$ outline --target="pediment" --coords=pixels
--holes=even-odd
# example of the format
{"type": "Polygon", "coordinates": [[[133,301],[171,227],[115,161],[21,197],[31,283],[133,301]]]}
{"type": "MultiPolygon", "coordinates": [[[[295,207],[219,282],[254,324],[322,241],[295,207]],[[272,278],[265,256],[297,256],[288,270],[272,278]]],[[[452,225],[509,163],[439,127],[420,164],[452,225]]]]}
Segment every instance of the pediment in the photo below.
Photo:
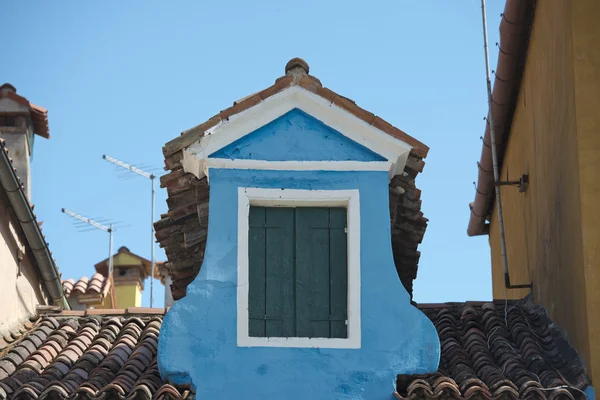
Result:
{"type": "Polygon", "coordinates": [[[279,169],[288,170],[387,170],[390,178],[402,172],[412,146],[404,141],[386,133],[321,97],[301,87],[295,86],[282,91],[247,109],[224,120],[206,131],[199,141],[184,151],[183,165],[186,172],[191,172],[199,178],[208,176],[211,168],[279,169]],[[286,129],[285,124],[295,124],[292,129],[286,129]],[[298,144],[297,148],[292,148],[294,143],[298,144]],[[321,161],[319,165],[309,164],[321,161]]]}
{"type": "Polygon", "coordinates": [[[275,161],[358,161],[362,162],[387,161],[384,157],[358,143],[298,108],[295,108],[285,114],[248,134],[210,155],[209,158],[229,159],[275,161]]]}

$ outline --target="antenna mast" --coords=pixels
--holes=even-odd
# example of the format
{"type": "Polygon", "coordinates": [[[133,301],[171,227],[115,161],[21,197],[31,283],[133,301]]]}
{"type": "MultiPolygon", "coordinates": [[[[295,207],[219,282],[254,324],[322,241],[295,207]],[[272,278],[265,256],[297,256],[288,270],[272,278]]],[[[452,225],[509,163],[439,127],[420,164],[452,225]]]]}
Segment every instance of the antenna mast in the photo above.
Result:
{"type": "Polygon", "coordinates": [[[102,158],[107,161],[118,166],[145,178],[150,179],[151,183],[151,255],[151,268],[150,291],[150,307],[153,307],[153,292],[155,268],[155,250],[154,227],[155,192],[155,175],[142,170],[134,166],[129,164],[107,155],[103,155],[102,158]]]}
{"type": "MultiPolygon", "coordinates": [[[[113,233],[114,231],[112,222],[108,225],[104,225],[96,221],[77,213],[62,207],[62,212],[71,217],[102,231],[109,233],[109,246],[108,269],[108,278],[113,288],[112,292],[110,293],[114,293],[113,265],[113,253],[112,249],[113,245],[113,233]]],[[[112,306],[116,308],[116,304],[115,299],[113,294],[112,296],[112,306]]]]}

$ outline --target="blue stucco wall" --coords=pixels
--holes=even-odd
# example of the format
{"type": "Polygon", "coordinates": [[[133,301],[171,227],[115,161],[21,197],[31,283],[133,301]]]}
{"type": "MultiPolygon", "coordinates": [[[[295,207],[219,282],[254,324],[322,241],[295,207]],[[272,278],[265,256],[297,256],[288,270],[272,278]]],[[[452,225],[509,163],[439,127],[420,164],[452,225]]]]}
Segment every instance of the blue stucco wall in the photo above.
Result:
{"type": "Polygon", "coordinates": [[[291,160],[302,161],[386,161],[384,158],[361,145],[349,139],[337,131],[327,126],[315,118],[298,109],[293,109],[284,115],[212,154],[210,158],[241,159],[276,161],[286,161],[291,160]]]}
{"type": "MultiPolygon", "coordinates": [[[[389,219],[388,174],[383,171],[280,171],[221,169],[211,169],[208,240],[203,264],[198,276],[188,287],[186,297],[176,302],[164,318],[159,341],[158,364],[162,376],[176,383],[190,383],[195,387],[197,399],[249,399],[324,400],[343,399],[392,400],[396,375],[436,372],[439,363],[440,345],[436,331],[430,320],[410,303],[409,298],[397,275],[393,260],[389,219]],[[237,306],[238,187],[278,188],[324,190],[358,189],[360,197],[361,229],[361,349],[237,347],[237,306]]],[[[297,109],[214,154],[220,157],[248,158],[278,160],[336,160],[375,161],[381,158],[297,109]]]]}
{"type": "Polygon", "coordinates": [[[430,320],[410,304],[408,295],[398,278],[393,262],[390,235],[387,172],[309,172],[230,170],[211,170],[210,222],[205,259],[199,275],[188,288],[186,297],[176,303],[166,315],[161,330],[159,345],[159,367],[163,377],[194,383],[198,399],[278,399],[299,400],[366,399],[370,400],[391,399],[396,375],[432,372],[437,370],[440,351],[439,338],[430,320]],[[361,282],[362,348],[355,349],[238,348],[236,327],[237,227],[238,187],[290,188],[301,189],[359,189],[361,218],[361,282]]]}

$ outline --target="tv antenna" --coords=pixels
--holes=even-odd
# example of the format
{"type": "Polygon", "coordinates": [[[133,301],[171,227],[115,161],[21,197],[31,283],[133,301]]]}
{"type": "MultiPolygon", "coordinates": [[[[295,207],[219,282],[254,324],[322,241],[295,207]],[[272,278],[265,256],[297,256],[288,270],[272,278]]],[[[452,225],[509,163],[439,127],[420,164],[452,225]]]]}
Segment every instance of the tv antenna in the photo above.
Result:
{"type": "MultiPolygon", "coordinates": [[[[61,211],[65,214],[79,221],[80,221],[80,226],[91,225],[89,226],[94,227],[88,230],[98,229],[103,231],[109,233],[109,246],[108,269],[108,278],[110,281],[110,283],[113,287],[112,293],[114,293],[113,264],[113,253],[112,249],[113,245],[113,231],[114,233],[113,223],[108,224],[110,225],[105,225],[97,221],[62,207],[61,211]]],[[[114,309],[116,306],[114,295],[111,295],[112,305],[114,309]]]]}
{"type": "Polygon", "coordinates": [[[150,291],[150,307],[153,307],[153,288],[155,268],[155,250],[154,227],[155,192],[155,175],[145,171],[132,165],[107,155],[101,156],[105,160],[122,168],[145,178],[150,179],[151,183],[151,255],[151,268],[150,291]]]}

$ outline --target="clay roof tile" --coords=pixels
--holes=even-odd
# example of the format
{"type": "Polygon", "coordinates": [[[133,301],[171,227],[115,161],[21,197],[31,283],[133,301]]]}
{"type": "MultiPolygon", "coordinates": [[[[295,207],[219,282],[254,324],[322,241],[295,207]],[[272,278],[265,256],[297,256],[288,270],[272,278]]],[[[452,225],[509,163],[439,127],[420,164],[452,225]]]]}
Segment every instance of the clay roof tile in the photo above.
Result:
{"type": "Polygon", "coordinates": [[[439,373],[423,376],[399,376],[396,397],[402,399],[424,398],[428,399],[451,398],[462,400],[478,398],[488,399],[497,398],[518,399],[522,398],[575,399],[584,399],[583,390],[591,383],[580,360],[574,352],[564,350],[571,347],[540,306],[532,305],[529,301],[507,302],[507,309],[510,316],[507,329],[504,319],[505,306],[492,303],[478,304],[458,304],[418,305],[436,326],[442,347],[439,373]],[[569,359],[568,368],[564,368],[564,358],[569,359]],[[558,352],[562,357],[555,357],[558,352]]]}
{"type": "MultiPolygon", "coordinates": [[[[30,332],[23,334],[0,358],[0,399],[5,394],[17,397],[43,399],[75,397],[77,393],[90,398],[101,398],[115,394],[120,398],[152,399],[164,384],[156,367],[156,354],[153,333],[159,333],[164,308],[157,314],[150,314],[148,310],[138,309],[139,313],[121,320],[113,315],[88,317],[81,315],[73,316],[66,312],[53,317],[45,316],[40,319],[30,332]]],[[[174,398],[183,398],[189,391],[172,388],[163,392],[174,398]]]]}

